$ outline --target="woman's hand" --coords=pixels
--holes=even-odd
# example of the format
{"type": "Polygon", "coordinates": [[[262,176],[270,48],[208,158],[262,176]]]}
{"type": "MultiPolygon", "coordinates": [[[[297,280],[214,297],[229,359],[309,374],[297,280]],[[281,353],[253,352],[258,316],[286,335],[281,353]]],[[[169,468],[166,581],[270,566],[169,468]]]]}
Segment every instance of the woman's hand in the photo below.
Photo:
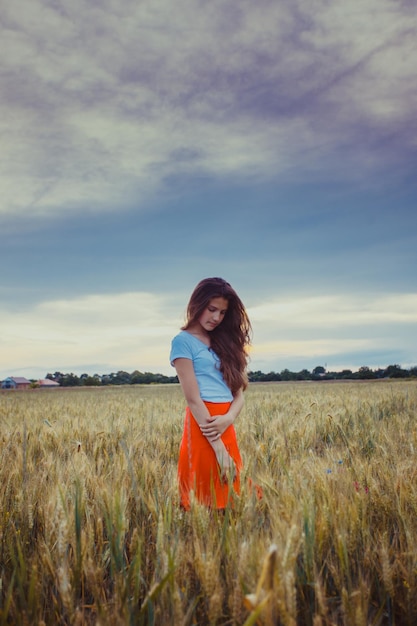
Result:
{"type": "Polygon", "coordinates": [[[206,420],[208,423],[200,425],[200,429],[203,434],[210,442],[214,442],[220,438],[225,431],[233,422],[233,418],[227,413],[226,414],[220,415],[208,416],[206,420]]]}
{"type": "Polygon", "coordinates": [[[216,442],[226,430],[234,421],[243,407],[244,403],[243,391],[239,390],[236,394],[226,414],[220,415],[208,416],[203,420],[199,422],[201,431],[211,444],[212,443],[216,442]]]}
{"type": "Polygon", "coordinates": [[[217,461],[220,469],[221,480],[226,483],[233,482],[236,476],[236,470],[234,462],[232,458],[229,454],[223,444],[223,447],[216,446],[215,452],[217,461]]]}

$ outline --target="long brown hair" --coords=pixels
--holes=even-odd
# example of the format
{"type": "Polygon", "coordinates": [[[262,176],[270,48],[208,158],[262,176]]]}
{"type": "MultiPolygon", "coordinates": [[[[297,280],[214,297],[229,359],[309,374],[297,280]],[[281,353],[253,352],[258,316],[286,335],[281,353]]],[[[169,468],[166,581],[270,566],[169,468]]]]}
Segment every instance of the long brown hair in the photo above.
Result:
{"type": "Polygon", "coordinates": [[[234,396],[241,388],[246,389],[248,382],[246,370],[248,356],[247,349],[250,344],[252,329],[245,307],[237,294],[230,284],[220,277],[205,278],[197,284],[191,296],[187,309],[187,322],[181,329],[186,330],[198,320],[213,298],[222,297],[228,301],[227,311],[221,323],[210,332],[211,347],[220,359],[220,370],[226,383],[234,396]]]}

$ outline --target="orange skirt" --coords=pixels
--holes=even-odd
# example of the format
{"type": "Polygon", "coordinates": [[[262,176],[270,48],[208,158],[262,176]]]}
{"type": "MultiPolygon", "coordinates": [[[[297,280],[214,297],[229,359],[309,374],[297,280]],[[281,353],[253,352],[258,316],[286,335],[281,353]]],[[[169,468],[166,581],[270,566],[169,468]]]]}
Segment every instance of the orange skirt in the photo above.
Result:
{"type": "MultiPolygon", "coordinates": [[[[232,485],[222,482],[216,457],[212,447],[201,431],[199,425],[187,406],[185,416],[184,429],[180,448],[178,468],[178,474],[181,504],[186,510],[190,510],[190,492],[193,491],[197,501],[211,508],[223,509],[231,502],[234,494],[240,495],[240,471],[242,467],[242,461],[237,442],[234,426],[230,425],[221,437],[229,454],[235,463],[236,475],[232,485]]],[[[221,415],[226,414],[230,406],[230,402],[220,403],[204,402],[211,415],[221,415]]]]}

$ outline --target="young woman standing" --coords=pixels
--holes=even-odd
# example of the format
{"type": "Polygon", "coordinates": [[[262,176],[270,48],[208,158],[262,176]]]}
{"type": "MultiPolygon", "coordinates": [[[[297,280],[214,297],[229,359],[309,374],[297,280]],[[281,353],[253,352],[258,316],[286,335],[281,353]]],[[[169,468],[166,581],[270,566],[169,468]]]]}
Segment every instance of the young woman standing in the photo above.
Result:
{"type": "Polygon", "coordinates": [[[212,508],[223,509],[228,505],[234,493],[240,494],[240,472],[242,463],[233,423],[244,405],[243,392],[247,386],[247,348],[250,344],[251,326],[245,308],[237,294],[228,282],[219,277],[203,279],[195,288],[188,303],[186,323],[172,341],[170,360],[175,369],[187,403],[183,435],[180,448],[178,470],[181,504],[187,511],[190,507],[190,492],[193,491],[198,501],[212,508]]]}

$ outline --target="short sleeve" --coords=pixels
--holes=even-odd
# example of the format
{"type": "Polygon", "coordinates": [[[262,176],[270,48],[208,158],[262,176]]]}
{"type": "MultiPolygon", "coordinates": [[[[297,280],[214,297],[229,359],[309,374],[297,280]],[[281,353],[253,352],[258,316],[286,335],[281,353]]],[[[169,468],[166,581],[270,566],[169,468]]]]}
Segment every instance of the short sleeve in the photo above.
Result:
{"type": "Polygon", "coordinates": [[[179,334],[173,338],[171,343],[170,362],[173,366],[175,359],[180,358],[186,358],[191,360],[193,359],[193,355],[190,343],[187,339],[186,334],[179,334]]]}

